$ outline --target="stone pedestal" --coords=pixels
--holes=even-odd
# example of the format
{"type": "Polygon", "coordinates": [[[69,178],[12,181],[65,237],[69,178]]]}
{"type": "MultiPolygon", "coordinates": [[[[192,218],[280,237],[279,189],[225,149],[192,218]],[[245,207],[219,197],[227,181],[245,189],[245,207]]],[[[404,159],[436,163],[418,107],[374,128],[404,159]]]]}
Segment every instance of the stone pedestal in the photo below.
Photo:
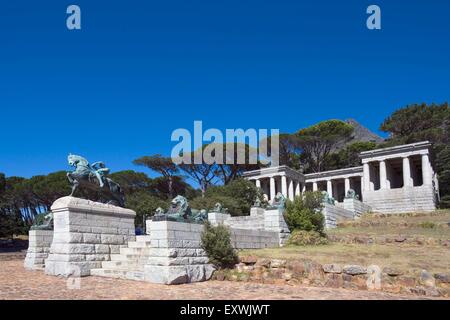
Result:
{"type": "Polygon", "coordinates": [[[134,224],[135,212],[131,210],[92,201],[71,197],[64,197],[55,201],[51,209],[54,216],[54,235],[49,255],[45,262],[45,273],[50,275],[67,276],[89,276],[91,269],[100,268],[102,261],[109,261],[111,254],[119,253],[121,247],[126,246],[129,241],[135,241],[135,228],[134,224]]]}
{"type": "Polygon", "coordinates": [[[250,216],[260,217],[264,216],[265,210],[264,208],[260,207],[251,207],[250,212],[250,216]]]}
{"type": "Polygon", "coordinates": [[[343,208],[350,211],[354,212],[354,218],[357,219],[361,217],[361,215],[369,212],[372,210],[371,207],[364,203],[356,199],[350,198],[345,198],[343,202],[343,208]]]}
{"type": "Polygon", "coordinates": [[[216,212],[209,212],[208,215],[208,221],[214,226],[216,226],[220,224],[227,224],[229,221],[232,215],[223,213],[216,212]]]}
{"type": "Polygon", "coordinates": [[[24,268],[31,270],[43,270],[45,265],[45,260],[48,256],[53,238],[53,230],[29,230],[29,245],[24,263],[24,268]]]}
{"type": "Polygon", "coordinates": [[[273,231],[278,232],[279,236],[279,245],[282,246],[286,243],[290,235],[290,231],[286,223],[283,215],[284,211],[283,209],[266,209],[264,215],[264,230],[269,231],[273,231]]]}
{"type": "Polygon", "coordinates": [[[144,269],[144,279],[149,282],[170,285],[205,281],[210,279],[214,270],[213,266],[208,263],[208,259],[205,252],[201,247],[201,234],[204,228],[203,224],[196,224],[168,221],[155,221],[147,220],[147,229],[149,232],[149,237],[152,247],[149,252],[149,257],[144,269]]]}

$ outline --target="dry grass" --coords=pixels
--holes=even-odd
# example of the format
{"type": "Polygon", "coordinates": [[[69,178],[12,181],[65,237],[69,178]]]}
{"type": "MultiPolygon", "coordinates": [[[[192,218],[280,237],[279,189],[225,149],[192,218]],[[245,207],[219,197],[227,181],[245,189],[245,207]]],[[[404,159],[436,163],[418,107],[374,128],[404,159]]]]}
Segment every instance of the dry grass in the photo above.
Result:
{"type": "MultiPolygon", "coordinates": [[[[373,265],[395,267],[409,272],[413,272],[425,269],[432,272],[450,272],[450,248],[442,245],[421,245],[405,243],[399,244],[348,244],[332,243],[328,245],[297,247],[290,247],[255,250],[243,250],[240,255],[252,254],[260,257],[284,259],[295,259],[308,258],[320,263],[358,264],[366,266],[373,265]]],[[[366,216],[355,222],[346,224],[330,232],[330,234],[347,235],[391,236],[400,235],[428,238],[450,239],[450,229],[447,225],[450,221],[450,211],[446,211],[437,211],[432,214],[416,214],[384,217],[380,216],[366,216]]]]}
{"type": "Polygon", "coordinates": [[[332,244],[321,246],[290,247],[256,250],[245,250],[241,252],[241,255],[251,254],[260,257],[291,260],[307,258],[322,264],[330,263],[349,264],[357,264],[365,266],[373,265],[377,265],[382,268],[387,266],[394,267],[412,272],[424,269],[433,272],[449,272],[450,260],[450,252],[448,247],[436,246],[374,245],[352,244],[332,244]]]}
{"type": "Polygon", "coordinates": [[[363,216],[359,221],[343,223],[338,228],[328,231],[329,234],[333,234],[340,235],[344,234],[378,236],[400,235],[440,239],[450,239],[450,210],[439,210],[435,212],[426,214],[422,213],[395,215],[391,216],[369,215],[363,216]]]}

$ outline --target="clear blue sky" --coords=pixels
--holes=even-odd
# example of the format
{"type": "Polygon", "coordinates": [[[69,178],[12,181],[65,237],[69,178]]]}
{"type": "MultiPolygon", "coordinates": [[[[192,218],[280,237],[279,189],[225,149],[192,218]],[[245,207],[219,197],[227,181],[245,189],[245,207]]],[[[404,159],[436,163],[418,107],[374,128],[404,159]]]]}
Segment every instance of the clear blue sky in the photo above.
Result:
{"type": "Polygon", "coordinates": [[[192,128],[194,120],[202,120],[206,128],[278,128],[283,132],[292,132],[321,120],[354,118],[375,132],[380,124],[393,110],[411,103],[448,101],[450,91],[450,1],[439,0],[313,1],[184,0],[72,1],[28,0],[2,1],[0,12],[0,170],[8,175],[29,176],[67,169],[66,157],[69,152],[83,155],[92,161],[104,160],[112,170],[139,169],[130,163],[137,157],[156,153],[169,154],[174,144],[169,138],[175,128],[192,128]],[[382,8],[382,31],[369,31],[366,27],[366,7],[376,3],[382,8]],[[66,27],[66,9],[69,4],[78,4],[82,11],[82,31],[69,31],[66,27]]]}

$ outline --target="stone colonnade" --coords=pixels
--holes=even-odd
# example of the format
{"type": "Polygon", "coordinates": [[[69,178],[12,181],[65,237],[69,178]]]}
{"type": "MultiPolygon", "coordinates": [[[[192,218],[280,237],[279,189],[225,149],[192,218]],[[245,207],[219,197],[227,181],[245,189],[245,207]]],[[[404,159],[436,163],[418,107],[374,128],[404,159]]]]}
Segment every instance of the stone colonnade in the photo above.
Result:
{"type": "Polygon", "coordinates": [[[361,199],[361,187],[363,176],[363,167],[355,167],[353,168],[349,168],[318,173],[308,174],[306,176],[307,191],[326,191],[329,195],[339,202],[342,202],[345,196],[351,188],[361,199]]]}
{"type": "Polygon", "coordinates": [[[286,166],[281,166],[279,167],[269,168],[253,171],[248,173],[247,177],[250,181],[254,181],[256,186],[262,189],[266,200],[271,201],[273,200],[278,192],[282,193],[285,198],[292,200],[297,196],[299,196],[305,189],[305,180],[302,174],[286,166]]]}
{"type": "Polygon", "coordinates": [[[419,186],[433,185],[434,173],[429,157],[428,150],[423,150],[420,152],[408,152],[404,154],[396,154],[375,158],[363,158],[363,191],[371,191],[400,188],[405,188],[419,186]]]}

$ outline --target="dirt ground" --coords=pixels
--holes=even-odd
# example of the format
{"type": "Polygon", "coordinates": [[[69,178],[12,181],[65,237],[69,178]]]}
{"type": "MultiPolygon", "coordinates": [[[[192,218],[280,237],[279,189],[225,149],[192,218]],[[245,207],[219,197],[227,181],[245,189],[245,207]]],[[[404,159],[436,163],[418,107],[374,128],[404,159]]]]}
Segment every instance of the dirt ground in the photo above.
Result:
{"type": "Polygon", "coordinates": [[[66,279],[50,276],[38,271],[28,271],[24,269],[22,259],[8,257],[8,259],[0,259],[0,299],[81,299],[116,299],[121,300],[125,299],[142,300],[150,299],[163,300],[175,300],[179,299],[196,300],[210,300],[214,299],[227,300],[264,300],[268,299],[281,300],[291,299],[298,300],[317,300],[340,299],[377,300],[418,299],[417,296],[396,295],[379,292],[357,291],[342,289],[320,288],[300,286],[276,285],[220,281],[215,281],[175,286],[167,286],[134,281],[113,279],[97,277],[91,277],[81,278],[80,289],[70,289],[75,284],[66,279]]]}

